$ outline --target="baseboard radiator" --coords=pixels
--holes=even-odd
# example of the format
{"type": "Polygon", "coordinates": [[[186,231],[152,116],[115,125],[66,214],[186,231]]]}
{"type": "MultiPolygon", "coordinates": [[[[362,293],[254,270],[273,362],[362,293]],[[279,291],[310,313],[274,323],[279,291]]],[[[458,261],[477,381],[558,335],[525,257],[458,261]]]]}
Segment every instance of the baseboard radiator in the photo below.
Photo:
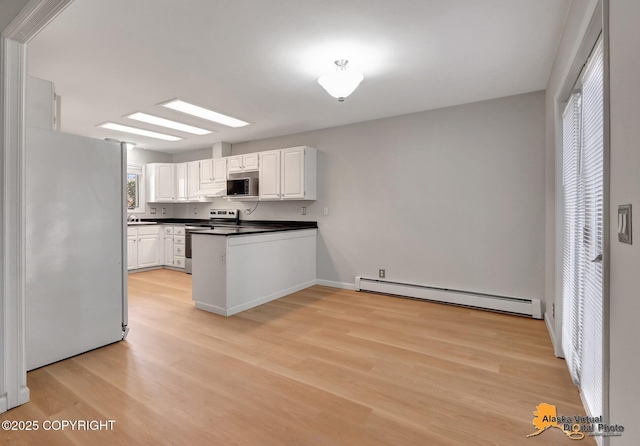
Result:
{"type": "Polygon", "coordinates": [[[482,309],[531,317],[537,319],[542,319],[542,311],[540,299],[531,299],[507,297],[487,294],[418,285],[366,278],[357,276],[355,282],[356,291],[364,291],[392,295],[402,297],[407,297],[482,309]]]}

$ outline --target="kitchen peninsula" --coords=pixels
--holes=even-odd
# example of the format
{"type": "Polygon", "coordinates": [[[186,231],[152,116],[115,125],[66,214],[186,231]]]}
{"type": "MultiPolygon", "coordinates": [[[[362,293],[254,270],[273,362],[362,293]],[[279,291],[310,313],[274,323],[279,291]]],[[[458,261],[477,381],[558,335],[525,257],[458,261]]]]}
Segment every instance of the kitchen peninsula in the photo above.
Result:
{"type": "Polygon", "coordinates": [[[192,273],[193,279],[192,295],[196,308],[227,316],[246,310],[314,285],[316,280],[316,248],[317,222],[252,222],[249,226],[242,225],[194,232],[192,249],[193,267],[192,273]]]}

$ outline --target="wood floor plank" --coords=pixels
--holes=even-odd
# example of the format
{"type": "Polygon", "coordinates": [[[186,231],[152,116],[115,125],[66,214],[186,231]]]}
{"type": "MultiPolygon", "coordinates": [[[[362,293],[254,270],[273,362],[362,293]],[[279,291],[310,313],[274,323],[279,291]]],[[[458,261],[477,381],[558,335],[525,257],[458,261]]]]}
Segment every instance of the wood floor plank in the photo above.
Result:
{"type": "MultiPolygon", "coordinates": [[[[129,275],[129,339],[28,373],[32,401],[0,416],[1,420],[115,420],[114,431],[0,431],[0,444],[15,445],[291,445],[497,445],[576,444],[555,428],[533,439],[525,436],[535,431],[531,421],[537,403],[557,404],[560,415],[585,414],[563,361],[555,358],[544,323],[536,320],[414,300],[316,286],[227,318],[195,309],[190,296],[191,276],[176,271],[156,270],[129,275]]],[[[584,438],[582,445],[595,445],[593,438],[584,438]]]]}

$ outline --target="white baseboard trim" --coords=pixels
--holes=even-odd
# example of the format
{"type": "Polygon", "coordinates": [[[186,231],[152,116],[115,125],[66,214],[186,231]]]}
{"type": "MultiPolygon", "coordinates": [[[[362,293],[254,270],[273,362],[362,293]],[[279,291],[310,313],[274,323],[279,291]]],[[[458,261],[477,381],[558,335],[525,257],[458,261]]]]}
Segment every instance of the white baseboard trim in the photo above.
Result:
{"type": "Polygon", "coordinates": [[[558,347],[553,325],[549,316],[547,312],[545,312],[544,317],[545,324],[551,340],[554,351],[555,356],[559,358],[563,358],[562,350],[558,347]]]}
{"type": "Polygon", "coordinates": [[[206,303],[199,302],[195,302],[195,307],[199,309],[212,312],[224,316],[230,316],[280,298],[315,285],[317,281],[314,280],[305,282],[283,290],[278,291],[269,295],[261,297],[245,303],[228,308],[224,308],[206,303]]]}
{"type": "Polygon", "coordinates": [[[349,283],[345,283],[341,282],[324,280],[320,279],[317,279],[316,282],[317,285],[325,286],[335,288],[351,290],[355,290],[355,284],[349,283]]]}
{"type": "Polygon", "coordinates": [[[161,265],[159,266],[154,266],[141,268],[133,269],[127,271],[128,274],[143,272],[155,270],[164,268],[165,267],[161,265]]]}
{"type": "MultiPolygon", "coordinates": [[[[21,386],[18,392],[18,406],[25,404],[30,401],[30,389],[25,386],[21,386]]],[[[9,408],[7,396],[5,393],[4,395],[0,396],[0,414],[7,412],[9,408]]]]}
{"type": "Polygon", "coordinates": [[[21,386],[18,397],[19,399],[19,403],[20,405],[25,404],[30,401],[30,390],[29,388],[25,386],[21,386]]]}
{"type": "Polygon", "coordinates": [[[195,302],[195,308],[217,314],[223,316],[229,316],[229,314],[227,314],[227,310],[221,307],[201,302],[195,302]]]}

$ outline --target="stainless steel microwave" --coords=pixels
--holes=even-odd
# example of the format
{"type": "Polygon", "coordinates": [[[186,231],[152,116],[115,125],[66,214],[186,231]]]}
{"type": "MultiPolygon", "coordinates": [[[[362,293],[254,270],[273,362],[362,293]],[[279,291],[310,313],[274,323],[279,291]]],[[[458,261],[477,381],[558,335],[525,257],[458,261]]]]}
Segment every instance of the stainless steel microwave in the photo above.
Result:
{"type": "Polygon", "coordinates": [[[227,196],[258,196],[258,178],[235,178],[227,180],[227,196]]]}

